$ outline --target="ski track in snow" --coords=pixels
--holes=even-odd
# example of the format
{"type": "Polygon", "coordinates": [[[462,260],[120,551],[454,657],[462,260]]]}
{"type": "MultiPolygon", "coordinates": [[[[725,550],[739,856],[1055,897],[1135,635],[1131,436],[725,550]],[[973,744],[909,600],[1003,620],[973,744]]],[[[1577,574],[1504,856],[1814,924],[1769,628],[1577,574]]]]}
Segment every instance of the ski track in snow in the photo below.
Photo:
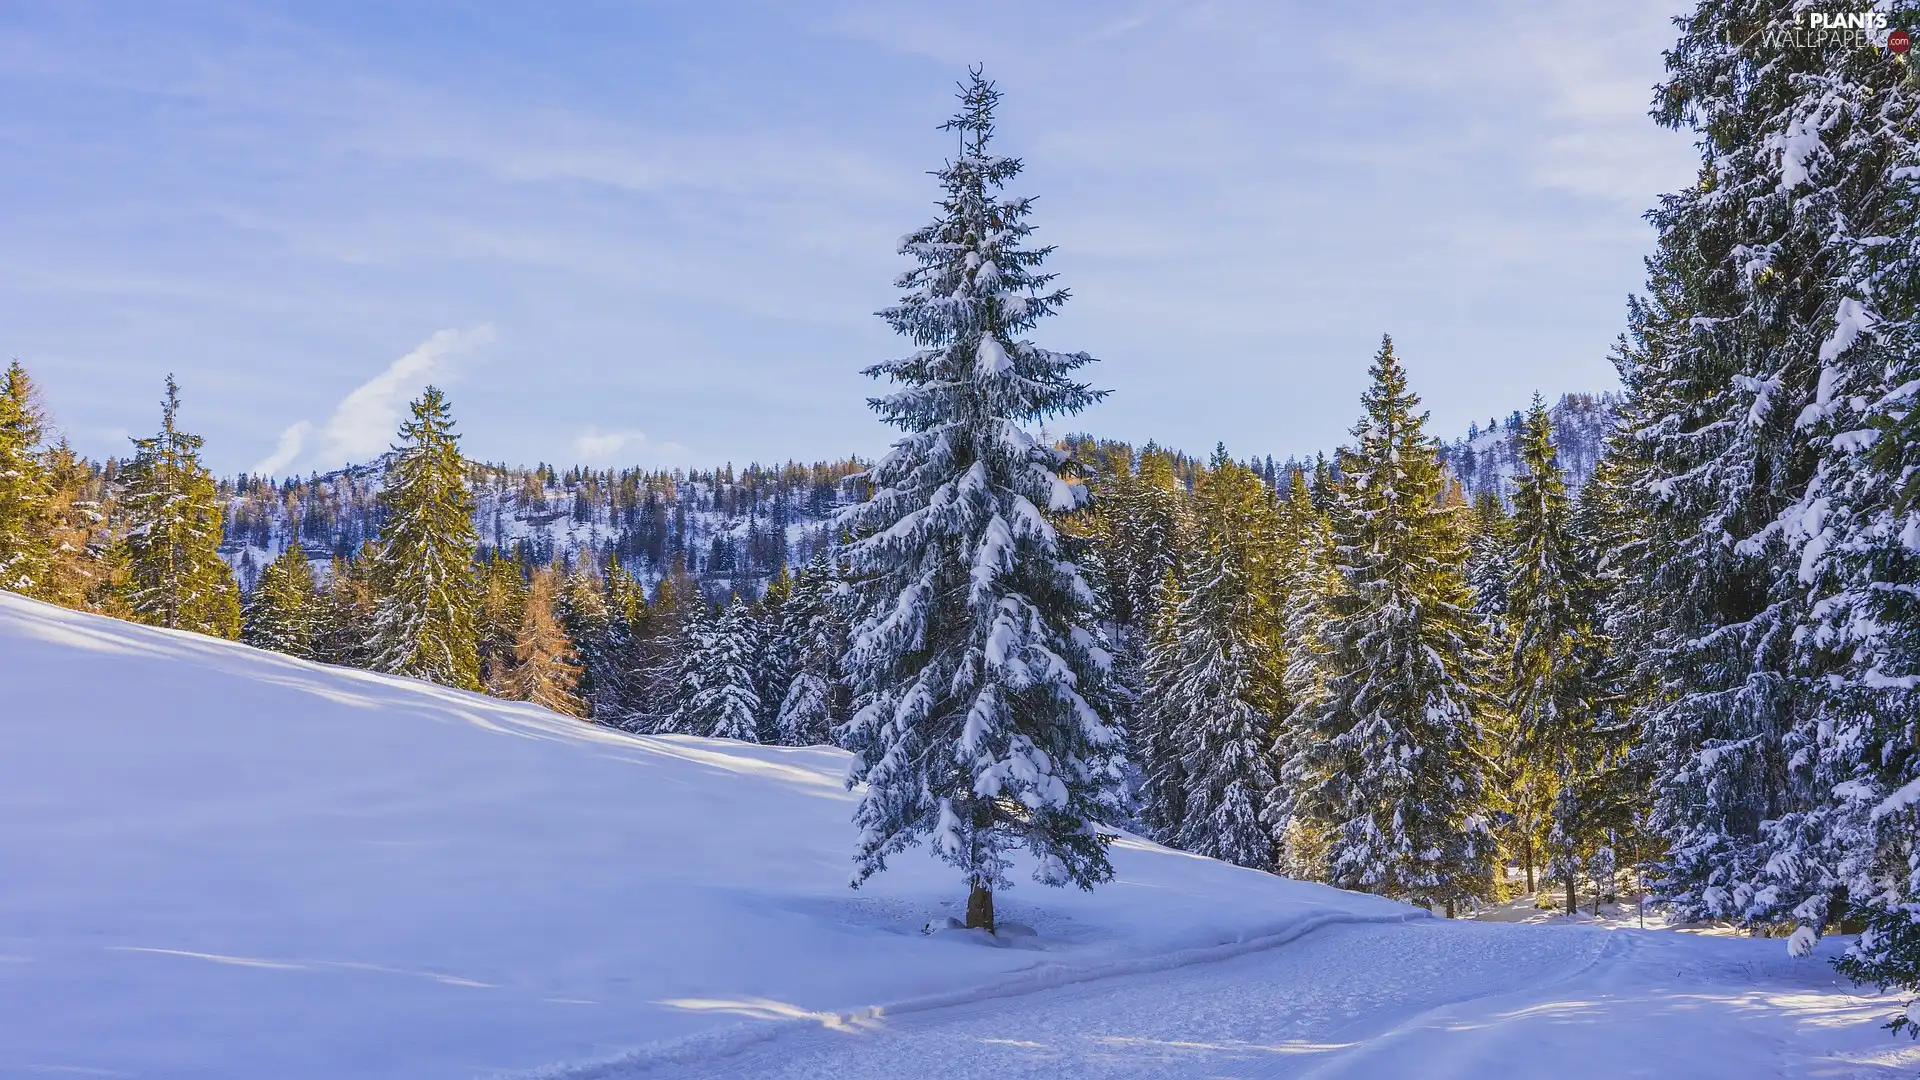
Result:
{"type": "Polygon", "coordinates": [[[1826,965],[1788,960],[1777,941],[1699,937],[1685,934],[1422,920],[1327,925],[1284,945],[1159,972],[1084,982],[1029,996],[988,998],[924,1012],[802,1021],[684,1061],[638,1060],[541,1073],[557,1080],[689,1080],[696,1077],[834,1080],[911,1076],[921,1080],[1168,1077],[1186,1078],[1556,1077],[1896,1077],[1920,1065],[1920,1050],[1877,1029],[1889,999],[1853,996],[1826,965]]]}

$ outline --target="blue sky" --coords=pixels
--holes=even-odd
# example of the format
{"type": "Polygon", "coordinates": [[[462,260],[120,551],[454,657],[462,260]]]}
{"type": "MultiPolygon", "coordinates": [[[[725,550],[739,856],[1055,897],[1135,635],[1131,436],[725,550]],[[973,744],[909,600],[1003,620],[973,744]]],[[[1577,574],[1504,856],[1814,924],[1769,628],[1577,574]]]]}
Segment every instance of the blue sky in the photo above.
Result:
{"type": "Polygon", "coordinates": [[[1074,299],[1035,340],[1102,358],[1091,377],[1114,395],[1071,427],[1203,452],[1222,439],[1235,454],[1313,452],[1345,437],[1380,333],[1391,331],[1441,434],[1523,406],[1532,393],[1611,388],[1609,350],[1653,235],[1640,214],[1694,172],[1689,137],[1657,129],[1645,114],[1673,30],[1663,5],[1446,4],[1104,3],[1066,4],[124,4],[14,1],[0,12],[0,352],[26,361],[75,445],[99,457],[154,426],[162,377],[174,371],[216,471],[326,469],[385,447],[405,400],[430,380],[449,389],[471,457],[519,463],[693,465],[876,453],[890,437],[865,409],[863,366],[902,350],[873,312],[892,300],[898,237],[930,218],[954,81],[978,61],[1005,91],[1000,148],[1028,161],[1016,192],[1038,196],[1036,222],[1074,299]]]}

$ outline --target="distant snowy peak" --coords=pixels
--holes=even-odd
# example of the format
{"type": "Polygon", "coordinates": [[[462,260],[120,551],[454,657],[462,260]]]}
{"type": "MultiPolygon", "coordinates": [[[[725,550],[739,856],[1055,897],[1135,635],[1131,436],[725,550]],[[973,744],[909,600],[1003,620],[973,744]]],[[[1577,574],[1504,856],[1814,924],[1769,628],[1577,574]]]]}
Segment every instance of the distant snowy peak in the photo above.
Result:
{"type": "MultiPolygon", "coordinates": [[[[1485,424],[1474,423],[1464,437],[1441,443],[1441,458],[1459,476],[1470,498],[1490,489],[1506,500],[1512,493],[1514,478],[1519,473],[1518,456],[1523,411],[1516,410],[1504,417],[1493,417],[1485,424]]],[[[1620,400],[1616,392],[1596,394],[1576,393],[1564,395],[1550,410],[1559,467],[1565,472],[1570,493],[1578,491],[1590,477],[1613,427],[1620,400]]]]}

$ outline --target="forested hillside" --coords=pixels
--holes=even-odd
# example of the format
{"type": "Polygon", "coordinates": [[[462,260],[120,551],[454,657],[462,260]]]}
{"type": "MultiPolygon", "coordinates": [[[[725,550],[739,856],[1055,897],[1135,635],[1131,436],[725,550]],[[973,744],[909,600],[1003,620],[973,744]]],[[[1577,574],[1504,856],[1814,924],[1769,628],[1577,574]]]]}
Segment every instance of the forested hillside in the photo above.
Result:
{"type": "MultiPolygon", "coordinates": [[[[801,566],[832,539],[831,515],[862,496],[857,476],[866,464],[852,457],[834,461],[687,470],[606,469],[473,463],[470,474],[481,554],[510,554],[529,567],[617,560],[643,581],[656,582],[678,564],[718,602],[735,592],[758,596],[784,565],[801,566]]],[[[378,496],[387,461],[383,459],[305,478],[237,477],[218,481],[228,514],[221,549],[247,593],[296,531],[307,556],[321,572],[332,558],[350,558],[379,533],[383,512],[378,496]]],[[[1506,497],[1519,470],[1517,444],[1522,412],[1515,410],[1440,446],[1440,459],[1457,475],[1470,497],[1489,489],[1506,497]]],[[[1575,493],[1592,471],[1615,416],[1617,394],[1566,394],[1551,408],[1560,463],[1575,493]]],[[[1290,468],[1313,469],[1312,460],[1262,458],[1247,462],[1276,489],[1290,468]]],[[[1184,487],[1191,487],[1204,463],[1178,451],[1162,451],[1184,487]]],[[[1065,442],[1089,462],[1123,444],[1078,434],[1065,442]]]]}
{"type": "MultiPolygon", "coordinates": [[[[618,561],[643,580],[656,582],[678,564],[723,600],[734,590],[757,596],[785,564],[803,565],[830,536],[825,522],[834,510],[859,497],[852,477],[865,466],[851,458],[840,461],[673,471],[566,469],[540,464],[530,468],[478,463],[469,465],[474,527],[482,555],[507,554],[530,566],[618,561]]],[[[388,461],[382,460],[304,479],[241,477],[220,482],[229,511],[222,551],[249,592],[262,569],[283,551],[296,531],[307,557],[323,565],[332,558],[351,558],[379,534],[384,512],[379,494],[388,461]]]]}

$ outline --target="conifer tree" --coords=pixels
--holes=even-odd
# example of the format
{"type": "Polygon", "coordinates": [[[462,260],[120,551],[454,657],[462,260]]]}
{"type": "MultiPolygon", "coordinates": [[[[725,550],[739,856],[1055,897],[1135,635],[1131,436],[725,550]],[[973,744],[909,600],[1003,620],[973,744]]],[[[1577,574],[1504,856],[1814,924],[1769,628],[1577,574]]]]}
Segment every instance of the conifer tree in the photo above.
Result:
{"type": "Polygon", "coordinates": [[[1465,580],[1461,532],[1438,504],[1444,479],[1435,443],[1423,433],[1424,418],[1388,339],[1382,341],[1352,449],[1342,451],[1333,512],[1337,566],[1344,583],[1330,631],[1326,700],[1305,721],[1312,725],[1312,741],[1295,773],[1305,780],[1296,809],[1316,817],[1328,835],[1328,873],[1332,883],[1453,909],[1458,902],[1488,894],[1493,846],[1488,831],[1481,724],[1489,701],[1479,673],[1486,665],[1465,580]]]}
{"type": "Polygon", "coordinates": [[[1096,482],[1093,506],[1109,616],[1124,641],[1144,639],[1157,608],[1157,593],[1168,572],[1176,568],[1180,554],[1187,546],[1187,517],[1185,501],[1167,453],[1151,442],[1139,452],[1137,464],[1122,457],[1096,482]]]}
{"type": "Polygon", "coordinates": [[[378,612],[378,589],[373,577],[378,550],[369,541],[352,557],[335,557],[331,562],[326,585],[319,602],[313,658],[323,663],[364,668],[372,666],[373,655],[368,638],[368,628],[373,626],[378,612]]]}
{"type": "Polygon", "coordinates": [[[263,572],[243,611],[243,639],[250,644],[300,658],[313,658],[320,617],[320,598],[307,557],[296,530],[290,537],[287,546],[263,572]]]}
{"type": "Polygon", "coordinates": [[[699,611],[686,623],[682,643],[678,699],[665,731],[757,743],[761,708],[755,681],[754,635],[747,606],[736,599],[717,612],[699,611]]]}
{"type": "Polygon", "coordinates": [[[824,745],[833,742],[834,732],[845,720],[845,691],[838,664],[846,648],[846,627],[839,609],[836,575],[827,550],[821,549],[795,581],[792,597],[783,608],[780,635],[787,643],[792,658],[791,676],[780,703],[775,724],[779,742],[786,745],[824,745]]]}
{"type": "Polygon", "coordinates": [[[1332,536],[1326,516],[1315,506],[1305,470],[1294,469],[1288,478],[1288,489],[1278,511],[1278,549],[1282,569],[1279,580],[1279,649],[1285,665],[1282,684],[1285,701],[1292,711],[1281,718],[1274,751],[1278,782],[1267,820],[1273,834],[1278,870],[1287,876],[1311,880],[1325,875],[1326,838],[1319,833],[1310,817],[1294,815],[1295,791],[1305,779],[1289,770],[1289,762],[1306,761],[1315,735],[1310,719],[1325,702],[1331,607],[1342,585],[1333,564],[1332,536]]]}
{"type": "Polygon", "coordinates": [[[1181,800],[1177,790],[1184,785],[1170,733],[1154,727],[1163,719],[1148,700],[1149,645],[1158,616],[1162,589],[1170,575],[1177,579],[1178,560],[1188,541],[1188,518],[1185,493],[1166,453],[1151,441],[1136,455],[1120,446],[1102,455],[1099,472],[1090,482],[1089,534],[1096,557],[1089,562],[1089,582],[1100,599],[1100,614],[1113,646],[1111,723],[1122,731],[1139,769],[1134,802],[1147,832],[1170,842],[1177,819],[1163,818],[1181,800]]]}
{"type": "Polygon", "coordinates": [[[1484,630],[1498,639],[1504,639],[1508,602],[1508,582],[1511,575],[1511,547],[1514,528],[1498,494],[1489,489],[1483,489],[1473,500],[1473,525],[1467,565],[1467,578],[1474,595],[1474,610],[1484,630]]]}
{"type": "Polygon", "coordinates": [[[755,691],[760,703],[760,711],[757,718],[758,742],[780,744],[779,720],[780,710],[794,674],[794,642],[786,633],[786,608],[792,603],[795,585],[793,576],[783,561],[758,602],[751,606],[748,621],[749,635],[755,659],[755,691]]]}
{"type": "Polygon", "coordinates": [[[240,631],[240,592],[218,550],[224,534],[224,516],[214,479],[198,459],[203,438],[178,429],[179,392],[172,375],[167,376],[161,428],[155,435],[134,441],[135,454],[122,470],[120,504],[125,529],[121,543],[127,576],[124,587],[128,607],[136,621],[233,639],[240,631]]]}
{"type": "Polygon", "coordinates": [[[590,703],[595,721],[634,730],[644,707],[644,657],[641,644],[652,619],[642,583],[615,557],[610,558],[604,575],[606,616],[604,626],[596,641],[592,662],[595,674],[596,698],[590,703]]]}
{"type": "Polygon", "coordinates": [[[1186,800],[1188,781],[1182,742],[1187,716],[1180,690],[1187,660],[1182,651],[1177,614],[1186,599],[1175,569],[1169,567],[1155,596],[1142,658],[1140,700],[1133,713],[1134,730],[1128,733],[1141,775],[1136,795],[1138,815],[1149,837],[1172,847],[1187,819],[1186,800]]]}
{"type": "Polygon", "coordinates": [[[646,632],[635,641],[636,662],[633,670],[638,699],[634,714],[627,724],[632,730],[670,732],[684,692],[690,627],[708,614],[696,584],[685,570],[684,564],[677,555],[657,584],[647,607],[646,632]]]}
{"type": "Polygon", "coordinates": [[[558,571],[544,568],[533,575],[523,607],[522,621],[514,645],[514,664],[506,681],[510,696],[567,716],[584,717],[588,708],[577,692],[584,671],[576,661],[573,644],[563,627],[557,609],[558,571]]]}
{"type": "Polygon", "coordinates": [[[1009,848],[1023,844],[1033,855],[1039,881],[1087,887],[1111,877],[1105,839],[1093,823],[1112,812],[1120,737],[1107,721],[1106,680],[1111,658],[1090,615],[1095,600],[1048,515],[1075,512],[1087,498],[1067,454],[1041,442],[1024,426],[1082,410],[1102,395],[1070,377],[1092,357],[1044,350],[1022,337],[1068,298],[1040,268],[1050,249],[1029,247],[1031,201],[1000,194],[1022,163],[989,150],[999,93],[975,70],[962,90],[960,112],[945,126],[959,137],[958,152],[937,174],[944,190],[939,219],[907,236],[901,250],[917,263],[898,280],[905,294],[882,316],[918,350],[867,370],[897,387],[871,405],[905,434],[865,476],[873,493],[841,520],[854,537],[847,548],[860,612],[847,659],[857,699],[847,738],[857,757],[852,779],[865,784],[855,816],[860,830],[857,882],[885,868],[887,857],[929,835],[938,855],[960,870],[969,888],[967,925],[993,928],[992,890],[1009,884],[1009,848]]]}
{"type": "Polygon", "coordinates": [[[51,568],[51,485],[38,451],[43,436],[42,421],[24,367],[16,360],[9,366],[0,385],[0,589],[40,596],[51,568]]]}
{"type": "MultiPolygon", "coordinates": [[[[1652,217],[1660,236],[1645,297],[1630,308],[1631,347],[1621,353],[1649,542],[1640,593],[1658,680],[1641,711],[1641,757],[1652,773],[1651,825],[1666,843],[1659,887],[1685,916],[1799,924],[1803,946],[1852,904],[1899,922],[1920,902],[1919,810],[1900,793],[1920,790],[1915,718],[1920,712],[1919,523],[1902,497],[1914,451],[1902,435],[1920,376],[1913,332],[1920,299],[1920,174],[1914,124],[1920,92],[1904,65],[1871,48],[1801,48],[1768,31],[1790,30],[1804,10],[1787,0],[1702,0],[1682,25],[1654,111],[1661,124],[1699,133],[1701,182],[1664,198],[1652,217]]],[[[1876,932],[1849,952],[1864,971],[1888,959],[1876,932]]],[[[1906,968],[1905,986],[1920,986],[1920,967],[1906,968]]]]}
{"type": "Polygon", "coordinates": [[[1520,787],[1514,803],[1528,811],[1551,806],[1549,880],[1560,880],[1566,888],[1568,914],[1576,910],[1575,895],[1592,816],[1581,803],[1581,788],[1600,768],[1596,717],[1604,691],[1596,682],[1595,643],[1584,600],[1591,594],[1573,530],[1571,506],[1555,456],[1551,420],[1542,398],[1537,393],[1518,440],[1521,472],[1516,478],[1511,562],[1507,584],[1509,637],[1512,642],[1507,675],[1507,706],[1514,720],[1514,777],[1520,787]]]}
{"type": "Polygon", "coordinates": [[[1257,474],[1228,460],[1222,448],[1197,486],[1195,508],[1198,549],[1190,553],[1189,583],[1168,615],[1166,641],[1177,655],[1178,670],[1156,708],[1176,747],[1184,777],[1183,818],[1173,840],[1180,848],[1249,867],[1271,870],[1275,863],[1269,812],[1275,781],[1270,755],[1276,739],[1278,717],[1285,715],[1283,661],[1275,602],[1279,575],[1277,525],[1267,490],[1257,474]]]}
{"type": "Polygon", "coordinates": [[[78,456],[64,439],[47,450],[44,458],[49,489],[46,520],[47,526],[48,569],[34,589],[35,597],[68,607],[107,612],[114,608],[113,591],[115,587],[107,540],[107,527],[110,517],[105,481],[93,465],[78,456]]]}
{"type": "Polygon", "coordinates": [[[577,693],[589,716],[598,722],[620,725],[626,711],[631,676],[625,642],[608,595],[608,581],[595,564],[581,560],[555,582],[556,609],[580,671],[577,693]]]}
{"type": "Polygon", "coordinates": [[[373,649],[376,670],[411,676],[463,689],[479,689],[478,639],[475,622],[478,600],[473,570],[477,544],[472,522],[473,508],[466,470],[445,396],[432,386],[410,405],[411,419],[401,425],[402,445],[394,447],[380,499],[386,511],[375,568],[381,592],[373,649]]]}
{"type": "Polygon", "coordinates": [[[513,698],[512,681],[515,648],[525,616],[527,586],[523,578],[518,555],[495,550],[483,563],[480,573],[476,622],[478,637],[477,650],[480,662],[480,681],[490,694],[501,697],[513,698]]]}

